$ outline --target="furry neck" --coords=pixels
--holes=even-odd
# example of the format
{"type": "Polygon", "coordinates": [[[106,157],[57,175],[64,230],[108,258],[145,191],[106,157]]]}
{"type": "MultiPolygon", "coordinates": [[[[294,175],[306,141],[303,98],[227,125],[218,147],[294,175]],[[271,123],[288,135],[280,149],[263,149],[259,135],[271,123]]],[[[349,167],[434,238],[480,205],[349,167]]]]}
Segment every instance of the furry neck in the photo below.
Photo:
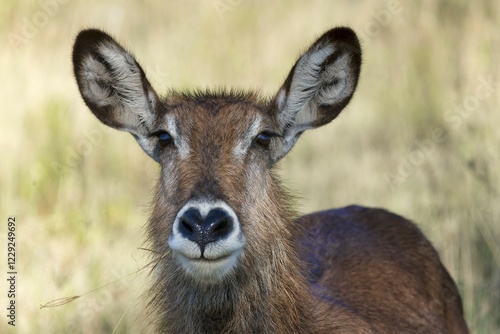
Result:
{"type": "Polygon", "coordinates": [[[240,264],[233,273],[217,284],[210,285],[197,282],[182,271],[169,253],[161,265],[157,267],[156,278],[150,293],[153,297],[149,307],[155,314],[150,318],[157,319],[155,326],[158,332],[173,333],[313,333],[316,324],[313,303],[299,262],[287,239],[270,242],[257,253],[247,250],[240,259],[240,264]]]}

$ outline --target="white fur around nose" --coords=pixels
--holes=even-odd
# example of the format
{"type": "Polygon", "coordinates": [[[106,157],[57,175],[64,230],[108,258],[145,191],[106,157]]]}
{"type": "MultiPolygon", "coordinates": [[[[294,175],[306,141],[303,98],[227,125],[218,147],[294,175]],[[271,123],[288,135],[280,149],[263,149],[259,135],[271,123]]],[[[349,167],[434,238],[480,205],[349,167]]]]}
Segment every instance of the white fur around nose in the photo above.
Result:
{"type": "Polygon", "coordinates": [[[178,212],[173,225],[172,232],[169,238],[168,243],[179,263],[188,274],[201,282],[210,283],[216,282],[232,271],[242,253],[246,241],[239,221],[233,209],[226,203],[222,201],[190,201],[178,212]],[[202,217],[205,218],[211,210],[218,208],[225,210],[233,220],[233,228],[230,234],[224,239],[209,243],[205,246],[204,257],[201,259],[201,251],[198,244],[182,236],[179,229],[180,219],[185,212],[192,208],[198,209],[202,217]]]}

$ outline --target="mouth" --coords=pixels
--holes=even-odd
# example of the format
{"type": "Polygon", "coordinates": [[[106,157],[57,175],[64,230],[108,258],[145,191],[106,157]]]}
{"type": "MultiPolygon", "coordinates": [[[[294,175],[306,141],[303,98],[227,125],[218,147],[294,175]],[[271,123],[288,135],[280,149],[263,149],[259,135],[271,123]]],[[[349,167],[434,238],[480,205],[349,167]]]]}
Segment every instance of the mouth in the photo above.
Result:
{"type": "Polygon", "coordinates": [[[178,213],[173,223],[171,233],[168,239],[168,245],[175,259],[186,275],[199,282],[206,283],[214,283],[219,282],[232,272],[236,267],[245,245],[246,239],[241,227],[238,217],[232,208],[226,203],[222,201],[198,201],[188,201],[178,213]]]}
{"type": "Polygon", "coordinates": [[[207,284],[213,284],[218,282],[231,273],[235,268],[239,258],[242,254],[242,250],[240,250],[214,258],[201,257],[193,258],[187,256],[179,252],[174,251],[174,255],[178,262],[186,272],[190,276],[199,282],[207,284]]]}
{"type": "MultiPolygon", "coordinates": [[[[214,258],[208,258],[204,256],[197,258],[193,258],[185,257],[191,261],[199,262],[216,263],[220,261],[222,261],[231,257],[232,255],[233,254],[229,254],[214,258]]],[[[182,256],[185,256],[181,254],[179,254],[182,256]]]]}

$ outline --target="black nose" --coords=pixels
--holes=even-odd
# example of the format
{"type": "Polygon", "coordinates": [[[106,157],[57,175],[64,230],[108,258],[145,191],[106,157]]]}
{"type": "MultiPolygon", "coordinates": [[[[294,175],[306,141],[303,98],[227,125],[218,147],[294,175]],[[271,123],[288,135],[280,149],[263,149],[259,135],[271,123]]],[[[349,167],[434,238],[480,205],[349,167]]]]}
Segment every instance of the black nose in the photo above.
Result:
{"type": "Polygon", "coordinates": [[[226,211],[220,208],[216,208],[209,211],[205,218],[203,217],[197,208],[190,208],[180,217],[179,228],[181,234],[186,238],[197,243],[200,247],[201,251],[201,256],[203,257],[205,247],[208,243],[217,241],[226,238],[233,228],[233,223],[232,219],[226,211]]]}

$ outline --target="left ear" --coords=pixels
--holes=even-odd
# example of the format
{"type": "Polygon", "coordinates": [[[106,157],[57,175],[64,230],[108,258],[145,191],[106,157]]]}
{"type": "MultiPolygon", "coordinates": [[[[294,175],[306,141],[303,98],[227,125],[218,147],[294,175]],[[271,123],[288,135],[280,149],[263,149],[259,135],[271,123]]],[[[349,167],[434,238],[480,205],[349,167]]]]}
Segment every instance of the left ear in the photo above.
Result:
{"type": "Polygon", "coordinates": [[[103,123],[113,128],[131,133],[146,153],[154,159],[159,162],[159,151],[157,139],[151,136],[153,124],[159,108],[158,96],[148,81],[144,72],[139,64],[130,53],[105,32],[94,29],[80,31],[76,39],[73,50],[73,63],[75,75],[80,92],[85,102],[94,115],[103,123]]]}
{"type": "Polygon", "coordinates": [[[310,47],[299,59],[296,63],[273,101],[277,120],[281,129],[282,137],[274,141],[272,151],[274,163],[282,158],[293,146],[302,133],[306,130],[324,125],[333,120],[349,102],[357,85],[361,64],[361,48],[356,34],[350,28],[335,28],[326,32],[316,41],[310,47]]]}

